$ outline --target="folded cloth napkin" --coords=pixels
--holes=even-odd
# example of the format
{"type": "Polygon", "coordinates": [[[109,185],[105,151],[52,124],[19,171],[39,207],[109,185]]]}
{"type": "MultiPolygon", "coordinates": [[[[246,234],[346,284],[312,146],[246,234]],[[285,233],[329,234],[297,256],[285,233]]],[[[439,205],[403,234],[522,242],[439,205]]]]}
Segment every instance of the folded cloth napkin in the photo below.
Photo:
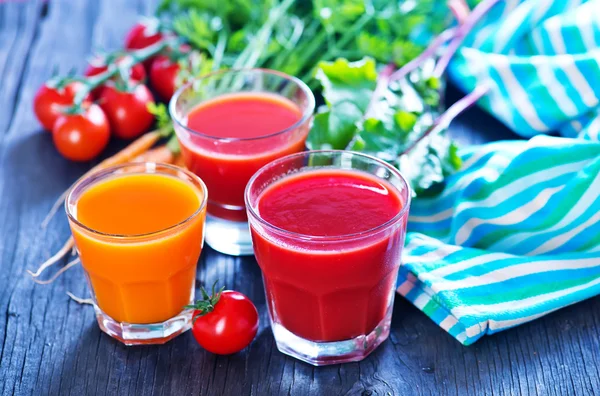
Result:
{"type": "Polygon", "coordinates": [[[468,345],[487,333],[494,333],[534,319],[557,309],[600,293],[600,143],[576,139],[539,136],[528,141],[500,142],[462,150],[464,164],[461,170],[448,178],[444,192],[438,197],[415,199],[411,207],[407,242],[403,255],[398,291],[463,344],[468,345]]]}
{"type": "Polygon", "coordinates": [[[410,213],[407,239],[397,290],[459,341],[467,346],[483,336],[515,326],[600,293],[600,45],[600,1],[558,1],[526,0],[499,2],[470,34],[450,65],[449,77],[467,92],[483,82],[491,85],[490,94],[479,104],[524,138],[558,130],[563,137],[536,136],[527,141],[498,142],[462,149],[463,167],[449,178],[441,194],[434,197],[414,199],[410,213]]]}
{"type": "Polygon", "coordinates": [[[468,93],[484,81],[491,85],[490,93],[480,101],[481,105],[518,134],[529,137],[550,131],[558,131],[564,137],[578,137],[598,141],[600,137],[600,0],[523,0],[507,0],[498,2],[485,16],[465,40],[449,66],[449,77],[468,93]]]}

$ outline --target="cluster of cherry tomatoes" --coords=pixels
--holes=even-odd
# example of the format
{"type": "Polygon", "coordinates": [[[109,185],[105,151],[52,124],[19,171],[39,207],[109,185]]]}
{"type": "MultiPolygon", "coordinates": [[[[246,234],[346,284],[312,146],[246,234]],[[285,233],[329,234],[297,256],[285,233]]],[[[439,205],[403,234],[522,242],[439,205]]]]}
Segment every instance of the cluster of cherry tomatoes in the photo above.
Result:
{"type": "Polygon", "coordinates": [[[121,139],[133,139],[147,131],[154,121],[154,117],[148,110],[148,104],[155,100],[147,84],[148,80],[154,91],[162,101],[168,101],[175,91],[177,78],[180,68],[176,57],[189,50],[189,47],[182,46],[175,54],[168,48],[141,63],[131,65],[125,76],[114,77],[97,87],[90,88],[94,77],[106,72],[111,64],[119,65],[131,52],[147,48],[164,39],[166,34],[157,30],[154,23],[140,22],[129,31],[125,40],[125,51],[107,56],[96,56],[90,62],[85,72],[85,77],[77,79],[55,78],[48,81],[37,91],[34,101],[34,112],[42,126],[52,133],[54,143],[59,153],[66,158],[75,161],[88,161],[99,155],[107,145],[111,135],[121,139]],[[78,92],[85,97],[78,103],[74,103],[78,92]]]}
{"type": "MultiPolygon", "coordinates": [[[[155,100],[146,83],[148,79],[154,91],[164,101],[168,101],[175,92],[181,67],[178,59],[192,52],[188,46],[176,44],[176,50],[169,47],[140,63],[131,64],[117,77],[112,77],[100,84],[94,77],[106,73],[111,65],[125,61],[128,54],[151,47],[165,38],[165,33],[161,33],[146,23],[138,23],[129,32],[125,41],[125,52],[104,56],[96,56],[90,62],[82,79],[62,78],[53,78],[40,87],[34,99],[34,111],[41,125],[52,133],[54,144],[61,155],[70,160],[79,161],[91,160],[100,154],[107,145],[111,135],[123,139],[133,139],[144,133],[154,121],[154,117],[148,110],[148,104],[155,100]]],[[[210,352],[218,354],[229,354],[237,352],[249,345],[256,335],[259,323],[258,313],[253,303],[243,294],[233,291],[215,292],[214,285],[211,297],[203,291],[204,299],[189,307],[194,309],[193,335],[200,345],[210,352]]]]}

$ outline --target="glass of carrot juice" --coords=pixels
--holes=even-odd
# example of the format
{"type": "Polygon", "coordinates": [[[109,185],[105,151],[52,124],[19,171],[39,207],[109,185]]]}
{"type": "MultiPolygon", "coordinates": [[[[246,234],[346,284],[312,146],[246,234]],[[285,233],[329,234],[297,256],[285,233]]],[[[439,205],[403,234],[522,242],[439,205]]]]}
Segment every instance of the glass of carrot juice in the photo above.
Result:
{"type": "Polygon", "coordinates": [[[209,189],[206,242],[217,251],[232,255],[253,255],[244,200],[244,190],[248,181],[257,170],[274,159],[304,150],[315,104],[314,97],[309,88],[300,80],[276,71],[261,69],[219,71],[190,82],[179,89],[172,98],[169,107],[185,164],[189,170],[201,177],[209,189]]]}
{"type": "Polygon", "coordinates": [[[308,151],[281,158],[265,166],[254,175],[246,188],[246,202],[256,257],[262,272],[273,333],[279,350],[316,366],[362,360],[388,337],[394,297],[410,202],[410,187],[396,168],[380,160],[363,154],[345,151],[308,151]]]}
{"type": "Polygon", "coordinates": [[[79,180],[69,192],[65,205],[71,229],[93,298],[97,320],[102,331],[128,345],[163,343],[188,330],[191,325],[191,311],[183,308],[194,300],[196,270],[203,243],[207,190],[202,180],[192,173],[174,166],[152,163],[139,163],[115,166],[92,174],[79,180]]]}

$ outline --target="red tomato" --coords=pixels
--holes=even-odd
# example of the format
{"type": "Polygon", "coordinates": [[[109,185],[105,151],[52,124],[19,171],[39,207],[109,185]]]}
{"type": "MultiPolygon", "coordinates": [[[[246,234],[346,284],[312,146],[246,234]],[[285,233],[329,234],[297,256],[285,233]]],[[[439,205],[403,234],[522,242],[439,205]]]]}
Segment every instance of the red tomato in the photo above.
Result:
{"type": "MultiPolygon", "coordinates": [[[[86,69],[84,75],[87,77],[95,76],[104,72],[108,69],[104,59],[100,58],[94,58],[90,63],[86,69]]],[[[145,82],[146,78],[146,72],[144,68],[143,64],[136,64],[131,67],[129,72],[129,76],[132,81],[139,82],[145,82]]],[[[92,96],[95,98],[99,97],[102,89],[102,85],[92,91],[92,96]]],[[[117,63],[121,62],[121,58],[116,61],[117,63]]]]}
{"type": "Polygon", "coordinates": [[[152,86],[162,100],[169,101],[173,95],[176,89],[176,81],[180,68],[179,64],[171,59],[166,55],[159,55],[152,62],[150,70],[150,79],[152,86]]]}
{"type": "MultiPolygon", "coordinates": [[[[61,88],[54,88],[46,82],[37,92],[34,99],[34,113],[39,121],[46,130],[52,131],[54,124],[64,108],[71,106],[76,93],[84,86],[79,82],[72,82],[61,88]]],[[[84,100],[89,102],[89,96],[84,100]]]]}
{"type": "MultiPolygon", "coordinates": [[[[88,77],[94,76],[102,73],[106,71],[108,67],[105,63],[103,59],[95,59],[90,62],[84,74],[84,75],[88,77]]],[[[131,67],[130,71],[129,76],[132,81],[140,82],[144,82],[146,78],[146,73],[144,68],[142,64],[136,64],[131,67]]],[[[117,64],[122,61],[122,59],[118,59],[117,64]]]]}
{"type": "MultiPolygon", "coordinates": [[[[133,50],[145,48],[160,41],[163,37],[163,34],[158,30],[159,22],[156,18],[149,18],[141,21],[134,25],[127,34],[125,40],[125,48],[129,50],[133,50]]],[[[143,62],[144,66],[148,69],[150,67],[152,57],[143,62]]]]}
{"type": "MultiPolygon", "coordinates": [[[[223,291],[218,298],[212,297],[206,313],[200,310],[194,311],[194,321],[192,332],[197,342],[205,349],[212,353],[223,355],[235,353],[247,347],[256,335],[259,324],[258,312],[254,305],[244,294],[234,291],[223,291]]],[[[204,302],[197,302],[195,307],[202,307],[204,302]]]]}
{"type": "Polygon", "coordinates": [[[99,155],[108,143],[110,136],[110,131],[108,121],[104,113],[99,106],[95,104],[91,104],[80,114],[63,114],[59,116],[52,130],[53,139],[55,146],[61,155],[69,160],[78,161],[87,161],[92,159],[99,155]]]}
{"type": "Polygon", "coordinates": [[[191,50],[190,46],[186,44],[181,44],[175,54],[173,50],[169,48],[165,51],[166,53],[156,56],[153,61],[150,68],[150,79],[152,86],[162,99],[166,101],[169,101],[178,87],[177,80],[180,69],[181,68],[177,60],[187,57],[191,50]]]}
{"type": "Polygon", "coordinates": [[[154,19],[147,19],[134,25],[127,34],[125,40],[125,48],[131,50],[145,48],[159,41],[163,36],[158,30],[158,20],[154,19]]]}
{"type": "Polygon", "coordinates": [[[154,101],[151,93],[145,85],[141,84],[136,85],[131,92],[118,91],[112,83],[102,88],[99,100],[100,105],[106,114],[113,132],[115,136],[124,139],[132,139],[142,134],[150,127],[154,120],[153,115],[147,110],[147,104],[154,101]]]}

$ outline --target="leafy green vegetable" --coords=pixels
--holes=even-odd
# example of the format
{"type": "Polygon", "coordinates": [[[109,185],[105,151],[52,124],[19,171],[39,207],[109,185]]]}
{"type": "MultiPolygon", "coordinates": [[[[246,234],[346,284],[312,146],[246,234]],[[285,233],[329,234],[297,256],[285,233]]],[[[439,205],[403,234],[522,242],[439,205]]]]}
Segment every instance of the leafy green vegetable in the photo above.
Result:
{"type": "Polygon", "coordinates": [[[173,134],[174,130],[172,121],[169,115],[166,105],[162,103],[156,103],[152,102],[147,105],[148,112],[149,112],[155,116],[157,128],[159,129],[163,137],[167,137],[173,134]]]}
{"type": "Polygon", "coordinates": [[[431,38],[441,32],[448,25],[448,14],[442,0],[422,0],[409,2],[397,0],[193,0],[163,0],[157,12],[165,24],[198,48],[213,53],[217,45],[217,32],[226,32],[226,52],[224,59],[224,67],[261,67],[272,68],[303,77],[307,82],[312,84],[313,70],[319,61],[328,61],[344,56],[356,61],[368,55],[383,63],[393,62],[399,67],[421,53],[431,38]]]}
{"type": "Polygon", "coordinates": [[[327,148],[346,149],[364,152],[378,157],[398,167],[409,180],[416,194],[421,193],[438,183],[460,166],[460,161],[456,154],[456,147],[442,132],[428,135],[426,138],[419,140],[432,125],[434,116],[438,113],[439,95],[437,91],[438,83],[432,77],[424,76],[422,71],[409,75],[409,79],[390,84],[379,98],[374,98],[377,82],[377,74],[375,62],[372,58],[366,58],[355,62],[339,59],[334,62],[320,62],[315,76],[322,86],[322,92],[326,103],[315,117],[313,129],[309,135],[308,144],[311,149],[323,149],[327,148]],[[423,96],[429,100],[420,100],[423,96]]]}
{"type": "Polygon", "coordinates": [[[369,102],[372,93],[375,88],[377,77],[376,65],[374,60],[370,58],[364,58],[363,60],[355,62],[350,62],[346,59],[339,59],[333,62],[320,62],[317,67],[316,78],[321,84],[323,89],[322,94],[326,103],[331,104],[342,102],[351,102],[361,111],[365,111],[369,102]]]}
{"type": "MultiPolygon", "coordinates": [[[[212,69],[261,67],[276,69],[301,78],[315,90],[320,104],[307,143],[311,149],[350,149],[372,154],[400,168],[409,179],[416,193],[421,194],[442,181],[444,177],[460,166],[455,147],[443,132],[430,133],[440,109],[440,81],[432,75],[433,67],[429,63],[415,70],[400,80],[377,87],[383,65],[403,66],[421,54],[431,39],[447,27],[449,14],[443,0],[400,1],[394,0],[163,0],[158,12],[164,24],[209,57],[202,65],[210,65],[212,69]]],[[[205,72],[204,67],[184,77],[198,76],[205,72]]]]}

